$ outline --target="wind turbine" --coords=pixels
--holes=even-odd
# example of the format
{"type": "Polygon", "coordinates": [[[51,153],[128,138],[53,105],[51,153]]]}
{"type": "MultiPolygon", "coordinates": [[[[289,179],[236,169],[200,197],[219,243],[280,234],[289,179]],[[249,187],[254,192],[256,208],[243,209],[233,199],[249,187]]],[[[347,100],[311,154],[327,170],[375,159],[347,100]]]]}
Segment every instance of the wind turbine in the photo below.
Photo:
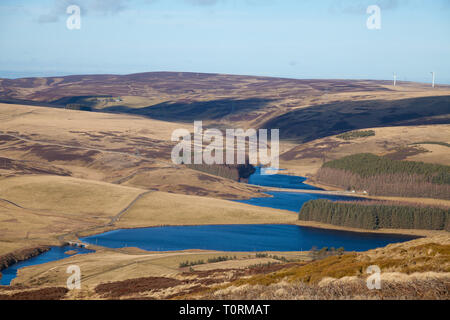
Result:
{"type": "Polygon", "coordinates": [[[432,76],[432,88],[436,87],[435,86],[435,72],[431,72],[432,76]]]}
{"type": "Polygon", "coordinates": [[[396,85],[397,74],[395,73],[393,73],[393,86],[397,86],[396,85]]]}

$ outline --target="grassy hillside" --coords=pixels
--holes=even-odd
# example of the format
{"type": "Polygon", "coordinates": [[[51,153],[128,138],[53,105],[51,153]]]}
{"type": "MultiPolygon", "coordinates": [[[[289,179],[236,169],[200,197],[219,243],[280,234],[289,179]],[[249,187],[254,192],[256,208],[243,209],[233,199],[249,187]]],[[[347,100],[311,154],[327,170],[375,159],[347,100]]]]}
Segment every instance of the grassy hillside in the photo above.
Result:
{"type": "Polygon", "coordinates": [[[117,184],[122,184],[143,189],[155,189],[177,193],[210,196],[229,199],[243,199],[258,195],[256,188],[187,168],[181,165],[174,165],[171,160],[171,149],[176,144],[170,141],[172,131],[187,126],[182,124],[165,122],[132,116],[98,113],[90,113],[79,111],[6,104],[1,104],[0,124],[0,176],[31,174],[47,174],[72,176],[76,178],[101,181],[117,184]]]}
{"type": "Polygon", "coordinates": [[[280,137],[286,139],[295,139],[302,143],[317,139],[342,133],[347,131],[368,128],[391,126],[435,124],[450,124],[449,108],[450,104],[450,95],[441,97],[429,97],[406,99],[391,101],[379,100],[339,102],[295,110],[269,120],[260,127],[267,128],[280,128],[280,137]]]}
{"type": "MultiPolygon", "coordinates": [[[[293,127],[303,116],[312,114],[297,111],[310,107],[320,107],[317,111],[321,114],[314,125],[318,125],[321,120],[335,116],[341,117],[349,111],[359,113],[359,116],[376,117],[382,122],[391,123],[397,119],[404,120],[413,119],[425,124],[421,111],[412,110],[412,119],[392,110],[405,103],[393,104],[392,100],[407,101],[406,99],[435,96],[450,95],[450,86],[440,86],[432,90],[423,84],[408,82],[400,82],[394,88],[389,81],[349,80],[332,80],[294,79],[196,73],[155,72],[125,75],[80,75],[61,77],[10,79],[0,79],[0,102],[34,105],[38,103],[59,108],[80,109],[134,114],[167,121],[190,122],[194,120],[203,120],[216,127],[233,125],[235,127],[260,127],[266,123],[269,128],[285,128],[286,134],[282,137],[294,137],[303,138],[303,134],[293,127]],[[385,109],[382,116],[380,110],[371,115],[371,110],[379,109],[385,109]],[[367,101],[360,105],[353,103],[356,101],[367,101]],[[323,110],[331,110],[328,114],[323,110]]],[[[340,118],[333,126],[344,129],[348,127],[340,118]]],[[[420,99],[407,105],[424,103],[420,99]]],[[[315,138],[323,137],[319,131],[315,138]]]]}
{"type": "Polygon", "coordinates": [[[382,155],[392,159],[416,161],[446,165],[450,165],[450,159],[448,155],[448,148],[446,144],[450,143],[450,125],[425,125],[423,126],[404,126],[371,128],[363,131],[373,132],[374,135],[366,136],[354,135],[354,131],[350,131],[343,134],[347,136],[350,135],[354,138],[347,140],[343,139],[339,136],[330,136],[325,138],[319,139],[303,144],[290,146],[286,146],[279,158],[282,167],[287,169],[291,174],[302,175],[314,175],[323,163],[350,155],[361,153],[372,153],[378,155],[382,155]]]}
{"type": "Polygon", "coordinates": [[[263,272],[238,279],[229,283],[218,285],[181,296],[181,299],[266,299],[356,299],[448,299],[448,284],[450,268],[450,244],[448,236],[435,236],[437,237],[419,239],[399,244],[392,244],[384,248],[380,248],[360,253],[350,253],[343,255],[337,255],[307,263],[299,263],[274,266],[272,271],[263,272]],[[380,266],[382,286],[380,290],[367,290],[366,280],[368,276],[366,269],[372,265],[380,266]]]}
{"type": "Polygon", "coordinates": [[[139,227],[165,225],[194,225],[217,224],[234,224],[238,223],[242,224],[265,223],[294,223],[296,219],[296,215],[287,211],[253,206],[245,204],[218,199],[203,197],[173,194],[162,192],[152,192],[136,202],[136,203],[118,223],[118,227],[139,227]]]}

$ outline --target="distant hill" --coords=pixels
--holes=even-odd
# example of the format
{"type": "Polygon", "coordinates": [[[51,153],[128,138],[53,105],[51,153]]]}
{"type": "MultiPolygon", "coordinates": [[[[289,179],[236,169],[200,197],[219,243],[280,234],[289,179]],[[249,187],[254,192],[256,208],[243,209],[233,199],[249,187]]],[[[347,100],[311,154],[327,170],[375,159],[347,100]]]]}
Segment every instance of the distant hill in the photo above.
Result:
{"type": "Polygon", "coordinates": [[[228,127],[279,128],[281,138],[294,139],[300,143],[356,129],[372,127],[401,125],[444,124],[449,123],[450,105],[450,86],[440,86],[432,90],[428,84],[400,82],[394,88],[389,81],[363,80],[295,79],[215,74],[171,72],[151,72],[126,75],[78,75],[58,77],[10,79],[0,79],[0,102],[30,105],[39,105],[88,111],[132,114],[165,121],[180,122],[205,121],[205,126],[223,128],[228,127]]]}
{"type": "Polygon", "coordinates": [[[281,138],[297,138],[301,143],[357,129],[392,126],[435,124],[450,124],[450,96],[442,96],[440,97],[428,97],[405,99],[389,101],[383,100],[353,101],[347,101],[317,106],[313,108],[305,108],[285,113],[266,122],[261,126],[268,128],[284,128],[280,132],[281,138]]]}

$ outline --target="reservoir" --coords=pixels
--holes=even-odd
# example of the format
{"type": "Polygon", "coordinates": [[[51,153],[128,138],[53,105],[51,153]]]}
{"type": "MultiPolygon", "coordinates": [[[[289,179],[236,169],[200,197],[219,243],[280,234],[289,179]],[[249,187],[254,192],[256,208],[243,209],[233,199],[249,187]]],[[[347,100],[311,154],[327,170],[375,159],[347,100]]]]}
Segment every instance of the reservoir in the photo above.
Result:
{"type": "MultiPolygon", "coordinates": [[[[299,251],[309,250],[313,247],[321,248],[326,247],[343,248],[347,251],[363,251],[385,246],[391,243],[408,241],[417,237],[402,235],[366,233],[313,228],[293,225],[255,225],[212,225],[190,226],[172,226],[130,229],[120,229],[93,236],[82,238],[83,242],[111,248],[136,247],[151,251],[171,251],[191,249],[227,251],[299,251]]],[[[320,199],[358,201],[362,198],[323,194],[276,191],[270,191],[265,193],[272,197],[261,197],[237,201],[253,205],[299,212],[304,203],[313,199],[320,199]]],[[[24,267],[41,264],[70,257],[65,253],[69,250],[75,250],[77,255],[94,251],[85,248],[67,247],[53,247],[47,252],[11,266],[1,272],[0,285],[9,285],[17,275],[17,270],[24,267]]],[[[310,190],[322,190],[304,183],[307,178],[284,175],[267,175],[261,174],[261,169],[257,168],[256,172],[249,178],[249,184],[280,188],[310,190]]]]}
{"type": "Polygon", "coordinates": [[[348,251],[363,251],[384,246],[390,243],[407,241],[416,238],[412,236],[353,232],[314,228],[291,225],[278,225],[274,224],[266,225],[219,225],[187,226],[171,226],[116,230],[93,236],[82,238],[83,242],[112,248],[135,247],[151,251],[173,251],[191,249],[197,249],[227,251],[296,251],[309,250],[313,247],[343,247],[348,251]]]}
{"type": "MultiPolygon", "coordinates": [[[[364,251],[384,246],[391,243],[407,241],[417,237],[410,236],[341,231],[306,227],[291,225],[213,225],[191,226],[171,226],[116,230],[80,239],[84,242],[112,248],[135,247],[151,251],[171,251],[191,249],[197,249],[227,251],[298,251],[309,250],[313,247],[343,247],[348,251],[364,251]]],[[[357,197],[339,196],[322,194],[275,191],[265,192],[272,197],[262,197],[237,201],[248,204],[298,212],[304,203],[313,199],[320,199],[357,201],[362,199],[357,197]]],[[[261,169],[257,168],[256,172],[249,178],[249,184],[281,188],[315,190],[321,189],[303,183],[306,179],[302,177],[283,175],[267,175],[261,174],[261,169]]]]}

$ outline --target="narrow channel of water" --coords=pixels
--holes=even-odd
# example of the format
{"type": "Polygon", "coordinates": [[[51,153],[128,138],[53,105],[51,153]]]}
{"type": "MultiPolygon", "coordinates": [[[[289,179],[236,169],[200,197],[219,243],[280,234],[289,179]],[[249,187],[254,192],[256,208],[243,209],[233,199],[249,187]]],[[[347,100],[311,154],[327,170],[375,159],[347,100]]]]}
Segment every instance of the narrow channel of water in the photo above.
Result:
{"type": "Polygon", "coordinates": [[[89,249],[70,246],[65,246],[61,247],[51,247],[51,249],[39,255],[12,265],[9,267],[1,271],[2,275],[0,281],[0,285],[10,285],[12,280],[16,278],[18,270],[25,267],[47,263],[48,262],[60,260],[74,255],[81,254],[89,253],[94,251],[89,249]],[[67,254],[68,251],[73,251],[76,253],[69,255],[67,254]]]}
{"type": "MultiPolygon", "coordinates": [[[[269,191],[264,193],[271,196],[269,197],[259,197],[246,200],[237,200],[236,202],[246,203],[252,205],[299,212],[304,203],[310,200],[319,199],[326,199],[334,201],[340,200],[351,201],[360,201],[362,198],[347,196],[342,196],[313,193],[302,193],[278,191],[269,191]]],[[[261,174],[261,168],[257,168],[255,173],[250,176],[248,183],[254,185],[281,188],[303,190],[324,190],[304,183],[307,178],[296,176],[292,176],[280,174],[270,175],[261,174]]]]}

